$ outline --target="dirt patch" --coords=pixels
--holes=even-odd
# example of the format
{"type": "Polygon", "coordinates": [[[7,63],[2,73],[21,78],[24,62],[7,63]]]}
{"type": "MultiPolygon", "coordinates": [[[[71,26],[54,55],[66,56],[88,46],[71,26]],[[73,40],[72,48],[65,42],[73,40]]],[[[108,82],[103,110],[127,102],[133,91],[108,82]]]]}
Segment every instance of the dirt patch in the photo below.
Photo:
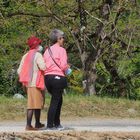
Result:
{"type": "Polygon", "coordinates": [[[16,133],[0,133],[0,140],[140,140],[140,133],[136,132],[132,132],[128,133],[124,132],[99,132],[81,131],[63,131],[61,132],[34,132],[16,133]]]}

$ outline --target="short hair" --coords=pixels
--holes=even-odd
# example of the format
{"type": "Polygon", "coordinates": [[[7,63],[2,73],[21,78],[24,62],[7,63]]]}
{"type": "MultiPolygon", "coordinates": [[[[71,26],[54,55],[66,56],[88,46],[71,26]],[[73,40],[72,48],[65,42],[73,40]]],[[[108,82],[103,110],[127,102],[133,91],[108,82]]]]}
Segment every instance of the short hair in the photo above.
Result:
{"type": "Polygon", "coordinates": [[[50,40],[53,44],[57,42],[58,38],[64,37],[64,32],[58,29],[53,29],[55,30],[52,30],[49,36],[50,40]]]}

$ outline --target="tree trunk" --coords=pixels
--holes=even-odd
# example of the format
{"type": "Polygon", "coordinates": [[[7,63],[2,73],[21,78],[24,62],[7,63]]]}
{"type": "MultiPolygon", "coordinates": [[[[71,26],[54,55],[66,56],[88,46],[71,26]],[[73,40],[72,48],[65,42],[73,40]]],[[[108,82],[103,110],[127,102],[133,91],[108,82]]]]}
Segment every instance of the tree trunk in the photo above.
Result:
{"type": "Polygon", "coordinates": [[[86,87],[84,92],[86,93],[84,94],[91,95],[95,95],[96,93],[95,84],[97,77],[96,72],[88,71],[85,72],[85,77],[86,81],[85,79],[86,87]]]}

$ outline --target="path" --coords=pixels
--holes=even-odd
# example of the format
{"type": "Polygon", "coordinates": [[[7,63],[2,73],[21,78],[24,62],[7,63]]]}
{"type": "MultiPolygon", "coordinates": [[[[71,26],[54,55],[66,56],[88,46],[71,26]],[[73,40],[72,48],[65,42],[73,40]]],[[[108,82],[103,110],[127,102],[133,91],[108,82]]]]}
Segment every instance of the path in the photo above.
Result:
{"type": "MultiPolygon", "coordinates": [[[[63,126],[67,127],[71,129],[73,129],[77,131],[86,131],[103,132],[107,131],[112,132],[140,132],[140,120],[122,119],[100,119],[84,118],[80,118],[80,120],[77,119],[68,121],[62,121],[63,126]]],[[[25,123],[23,122],[17,122],[13,121],[15,122],[4,122],[0,123],[0,132],[25,132],[25,123]]],[[[45,131],[47,130],[42,130],[45,131]]]]}

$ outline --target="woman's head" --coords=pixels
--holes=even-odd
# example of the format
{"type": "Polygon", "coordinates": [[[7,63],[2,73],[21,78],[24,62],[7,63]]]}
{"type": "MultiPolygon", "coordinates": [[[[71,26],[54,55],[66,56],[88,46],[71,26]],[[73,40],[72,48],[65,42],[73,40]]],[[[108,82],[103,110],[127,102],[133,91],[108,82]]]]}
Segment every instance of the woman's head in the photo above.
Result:
{"type": "Polygon", "coordinates": [[[64,32],[60,30],[56,29],[55,29],[51,31],[50,36],[49,36],[51,41],[53,44],[58,43],[62,46],[64,42],[64,32]]]}
{"type": "Polygon", "coordinates": [[[30,49],[34,49],[38,48],[42,41],[43,40],[41,40],[38,38],[34,36],[32,36],[29,38],[28,39],[27,43],[30,49]]]}

